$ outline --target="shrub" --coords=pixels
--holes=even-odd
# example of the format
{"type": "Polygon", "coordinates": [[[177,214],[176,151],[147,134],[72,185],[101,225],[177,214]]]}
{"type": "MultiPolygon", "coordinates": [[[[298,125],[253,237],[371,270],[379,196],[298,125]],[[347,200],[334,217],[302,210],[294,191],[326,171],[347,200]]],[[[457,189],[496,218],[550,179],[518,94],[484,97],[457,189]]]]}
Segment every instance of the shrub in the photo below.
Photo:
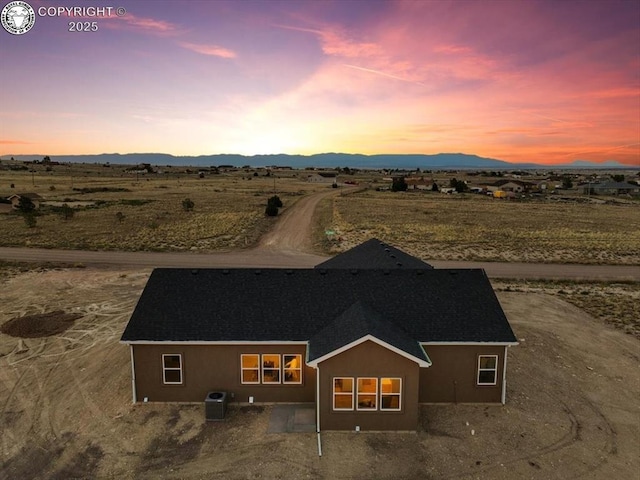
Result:
{"type": "Polygon", "coordinates": [[[271,203],[268,203],[266,208],[265,210],[265,214],[268,216],[277,216],[278,214],[278,208],[275,204],[271,203]]]}
{"type": "Polygon", "coordinates": [[[37,219],[35,213],[33,212],[28,212],[30,213],[26,213],[23,215],[24,221],[25,223],[28,228],[32,228],[36,227],[37,223],[37,219]]]}
{"type": "Polygon", "coordinates": [[[121,211],[118,211],[115,215],[117,220],[121,223],[124,220],[125,216],[121,211]]]}
{"type": "Polygon", "coordinates": [[[394,177],[392,183],[391,190],[394,192],[401,191],[405,191],[408,189],[408,185],[406,182],[404,177],[394,177]]]}
{"type": "Polygon", "coordinates": [[[185,198],[182,202],[182,206],[185,211],[192,211],[195,205],[193,201],[189,198],[185,198]]]}
{"type": "Polygon", "coordinates": [[[271,197],[270,197],[267,202],[267,205],[273,204],[276,208],[280,208],[284,205],[279,197],[280,196],[275,195],[271,197]]]}

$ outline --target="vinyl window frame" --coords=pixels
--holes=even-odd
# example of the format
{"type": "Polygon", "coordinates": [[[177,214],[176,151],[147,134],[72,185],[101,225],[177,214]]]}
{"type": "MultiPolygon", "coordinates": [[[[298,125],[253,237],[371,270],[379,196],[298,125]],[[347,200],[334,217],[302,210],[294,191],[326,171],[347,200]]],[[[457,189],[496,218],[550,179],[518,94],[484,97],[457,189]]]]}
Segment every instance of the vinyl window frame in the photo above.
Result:
{"type": "Polygon", "coordinates": [[[478,360],[477,375],[476,382],[477,386],[496,386],[498,382],[498,364],[499,356],[494,354],[484,355],[478,355],[478,360]],[[482,373],[486,372],[493,372],[493,382],[481,382],[480,378],[482,373]],[[482,367],[482,360],[486,358],[494,358],[494,367],[490,368],[482,367]]]}
{"type": "Polygon", "coordinates": [[[163,385],[183,385],[184,383],[183,362],[182,353],[170,353],[168,354],[162,354],[162,377],[163,385]],[[167,381],[167,372],[175,372],[179,372],[180,381],[176,382],[172,381],[167,381]],[[179,365],[178,367],[167,367],[166,360],[169,357],[177,357],[179,365]]]}
{"type": "Polygon", "coordinates": [[[334,411],[354,411],[354,404],[356,393],[355,394],[356,386],[356,379],[353,377],[333,377],[332,382],[332,406],[334,411]],[[336,391],[336,380],[347,380],[351,381],[351,392],[336,391]],[[336,407],[336,397],[342,397],[351,396],[351,404],[350,408],[340,408],[336,407]]]}
{"type": "Polygon", "coordinates": [[[379,384],[380,382],[380,392],[379,407],[380,411],[398,412],[402,410],[402,377],[380,377],[379,384]],[[399,388],[398,392],[383,392],[383,380],[387,379],[392,381],[397,380],[399,383],[399,388]],[[384,407],[383,397],[398,398],[398,408],[388,408],[384,407]]]}
{"type": "Polygon", "coordinates": [[[378,386],[378,377],[358,377],[356,381],[356,403],[355,401],[357,411],[378,411],[378,395],[379,391],[378,386]],[[375,383],[375,391],[373,392],[360,391],[360,382],[365,380],[374,381],[375,383]],[[360,397],[373,397],[374,401],[373,407],[360,407],[360,397]]]}
{"type": "Polygon", "coordinates": [[[241,354],[241,384],[253,385],[257,385],[261,383],[261,358],[260,354],[241,354]],[[245,381],[244,376],[244,371],[255,371],[257,374],[257,381],[245,381]],[[256,367],[244,367],[244,357],[253,357],[257,358],[256,367]]]}
{"type": "Polygon", "coordinates": [[[281,364],[282,366],[281,379],[283,384],[295,385],[299,385],[303,383],[302,354],[282,354],[282,360],[281,364]],[[290,368],[285,367],[287,363],[286,358],[289,357],[296,357],[298,367],[290,368]],[[299,380],[287,380],[287,371],[297,371],[299,380]]]}

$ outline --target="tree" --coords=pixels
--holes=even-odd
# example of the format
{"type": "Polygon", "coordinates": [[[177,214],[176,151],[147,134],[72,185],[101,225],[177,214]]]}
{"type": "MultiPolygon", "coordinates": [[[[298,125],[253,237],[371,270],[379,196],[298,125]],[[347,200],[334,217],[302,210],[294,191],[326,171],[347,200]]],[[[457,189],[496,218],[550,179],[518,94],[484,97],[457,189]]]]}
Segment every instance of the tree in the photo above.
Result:
{"type": "Polygon", "coordinates": [[[571,176],[566,175],[568,176],[564,176],[562,182],[562,188],[565,189],[569,189],[573,187],[573,183],[570,177],[571,176]]]}
{"type": "Polygon", "coordinates": [[[402,191],[406,191],[408,189],[408,185],[404,177],[394,177],[392,183],[391,190],[394,192],[402,191]]]}
{"type": "Polygon", "coordinates": [[[276,208],[280,208],[284,205],[279,197],[280,196],[274,195],[268,199],[267,204],[272,204],[276,206],[276,208]]]}
{"type": "Polygon", "coordinates": [[[265,210],[265,214],[268,216],[277,216],[278,214],[278,207],[275,206],[275,204],[269,203],[268,203],[266,208],[265,210]]]}
{"type": "Polygon", "coordinates": [[[27,214],[35,211],[36,207],[32,200],[28,197],[24,196],[19,197],[18,209],[21,213],[26,215],[27,214]]]}
{"type": "Polygon", "coordinates": [[[118,211],[115,215],[117,220],[121,223],[124,220],[125,216],[121,211],[118,211]]]}
{"type": "Polygon", "coordinates": [[[610,177],[616,182],[622,182],[625,180],[625,176],[622,174],[614,174],[610,177]]]}
{"type": "Polygon", "coordinates": [[[458,180],[455,177],[450,180],[450,186],[451,188],[455,188],[456,192],[461,193],[468,189],[467,185],[464,181],[458,180]]]}
{"type": "Polygon", "coordinates": [[[189,198],[185,198],[182,202],[182,206],[185,211],[192,211],[195,205],[193,201],[189,198]]]}
{"type": "Polygon", "coordinates": [[[431,189],[434,192],[438,192],[439,190],[439,185],[438,187],[437,183],[433,182],[431,189]]]}

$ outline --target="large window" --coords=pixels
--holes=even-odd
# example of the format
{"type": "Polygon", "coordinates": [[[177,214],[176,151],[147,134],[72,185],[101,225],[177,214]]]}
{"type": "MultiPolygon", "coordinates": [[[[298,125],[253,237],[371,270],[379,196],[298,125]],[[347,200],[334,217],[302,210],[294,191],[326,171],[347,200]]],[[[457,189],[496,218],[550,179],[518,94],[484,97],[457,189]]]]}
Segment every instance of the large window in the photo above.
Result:
{"type": "Polygon", "coordinates": [[[384,377],[380,378],[372,377],[361,377],[357,378],[347,377],[333,377],[333,410],[337,411],[346,410],[371,411],[401,411],[402,403],[402,379],[398,377],[384,377]]]}
{"type": "Polygon", "coordinates": [[[302,354],[241,354],[241,384],[302,384],[302,354]]]}
{"type": "Polygon", "coordinates": [[[376,410],[377,406],[377,390],[378,378],[358,378],[357,383],[357,410],[376,410]]]}
{"type": "Polygon", "coordinates": [[[399,411],[401,404],[401,388],[402,382],[401,378],[381,378],[380,383],[380,410],[387,411],[399,411]]]}
{"type": "Polygon", "coordinates": [[[480,355],[478,358],[478,366],[477,385],[497,385],[497,369],[498,355],[480,355]]]}
{"type": "Polygon", "coordinates": [[[162,354],[163,378],[163,384],[183,384],[182,365],[182,359],[181,354],[162,354]]]}
{"type": "Polygon", "coordinates": [[[354,379],[347,377],[334,377],[333,382],[333,410],[353,410],[354,406],[354,388],[353,390],[354,379]]]}

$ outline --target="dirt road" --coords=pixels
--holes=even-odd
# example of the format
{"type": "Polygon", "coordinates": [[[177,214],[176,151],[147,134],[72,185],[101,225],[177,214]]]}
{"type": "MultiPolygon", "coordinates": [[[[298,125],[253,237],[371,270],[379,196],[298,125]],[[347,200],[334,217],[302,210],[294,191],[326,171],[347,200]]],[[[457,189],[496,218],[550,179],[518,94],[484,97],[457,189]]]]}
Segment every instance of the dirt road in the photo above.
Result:
{"type": "MultiPolygon", "coordinates": [[[[263,237],[256,248],[246,250],[211,253],[96,251],[56,250],[29,248],[16,248],[0,247],[0,259],[11,261],[30,262],[51,262],[92,266],[210,268],[228,267],[283,268],[310,268],[327,259],[327,257],[312,253],[311,238],[313,212],[320,201],[334,195],[347,194],[355,188],[337,190],[333,189],[303,197],[281,216],[273,229],[263,237]]],[[[640,281],[640,266],[558,264],[443,261],[425,259],[437,268],[483,268],[490,278],[595,280],[606,281],[640,281]]]]}

